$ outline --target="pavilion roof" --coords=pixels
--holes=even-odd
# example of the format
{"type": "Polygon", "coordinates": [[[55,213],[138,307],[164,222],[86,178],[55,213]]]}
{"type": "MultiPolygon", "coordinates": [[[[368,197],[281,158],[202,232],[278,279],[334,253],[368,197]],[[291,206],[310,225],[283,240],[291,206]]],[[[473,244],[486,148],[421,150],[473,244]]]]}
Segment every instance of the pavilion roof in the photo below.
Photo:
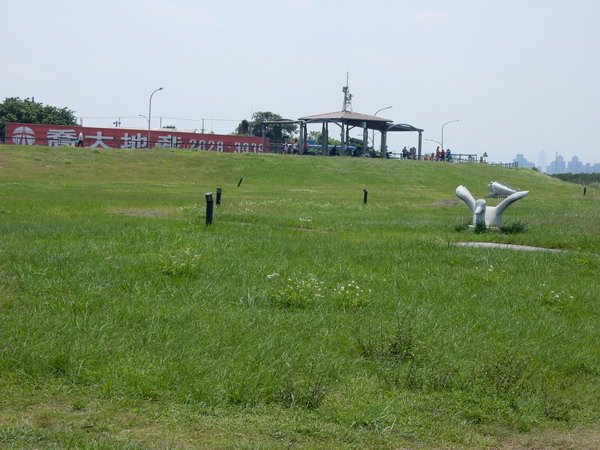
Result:
{"type": "Polygon", "coordinates": [[[393,122],[392,120],[380,117],[348,111],[339,111],[337,112],[333,112],[321,114],[306,116],[299,118],[299,120],[314,122],[344,121],[347,122],[353,121],[358,122],[375,122],[384,123],[393,122]]]}
{"type": "Polygon", "coordinates": [[[412,131],[421,132],[425,130],[413,126],[408,124],[392,124],[386,128],[386,131],[412,131]]]}

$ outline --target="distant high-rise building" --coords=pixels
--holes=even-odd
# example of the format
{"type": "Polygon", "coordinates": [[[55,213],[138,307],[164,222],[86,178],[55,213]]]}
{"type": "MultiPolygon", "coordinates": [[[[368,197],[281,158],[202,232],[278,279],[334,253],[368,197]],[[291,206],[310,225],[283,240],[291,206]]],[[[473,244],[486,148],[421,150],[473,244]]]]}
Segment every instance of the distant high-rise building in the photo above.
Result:
{"type": "Polygon", "coordinates": [[[526,157],[522,154],[517,154],[513,162],[517,163],[519,168],[531,168],[535,167],[535,163],[528,161],[526,157]]]}
{"type": "Polygon", "coordinates": [[[544,172],[546,171],[547,163],[547,154],[544,148],[539,152],[538,157],[538,166],[541,171],[544,172]]]}
{"type": "Polygon", "coordinates": [[[556,174],[565,173],[566,171],[566,165],[564,159],[561,155],[557,154],[555,161],[554,161],[548,165],[547,172],[549,174],[556,174]]]}
{"type": "Polygon", "coordinates": [[[582,163],[577,156],[573,156],[571,160],[568,164],[567,167],[567,171],[571,173],[579,173],[584,172],[584,167],[582,163]]]}

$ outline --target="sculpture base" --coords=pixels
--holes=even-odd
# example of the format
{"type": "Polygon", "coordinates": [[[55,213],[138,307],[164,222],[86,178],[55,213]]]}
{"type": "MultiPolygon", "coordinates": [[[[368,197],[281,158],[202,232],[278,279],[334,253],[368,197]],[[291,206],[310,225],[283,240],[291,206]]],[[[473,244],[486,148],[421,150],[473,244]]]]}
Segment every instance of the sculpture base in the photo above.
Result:
{"type": "MultiPolygon", "coordinates": [[[[485,226],[486,230],[496,231],[500,231],[500,227],[496,226],[485,226]]],[[[470,224],[469,227],[470,229],[474,229],[478,226],[470,224]]]]}

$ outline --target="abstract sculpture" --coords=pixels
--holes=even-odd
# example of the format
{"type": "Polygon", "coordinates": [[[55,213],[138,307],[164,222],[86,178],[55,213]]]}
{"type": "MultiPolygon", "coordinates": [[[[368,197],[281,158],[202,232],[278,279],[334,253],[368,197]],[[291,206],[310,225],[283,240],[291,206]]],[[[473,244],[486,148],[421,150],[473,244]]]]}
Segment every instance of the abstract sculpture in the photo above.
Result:
{"type": "Polygon", "coordinates": [[[461,185],[455,191],[457,196],[461,199],[469,206],[473,213],[473,226],[498,227],[502,226],[502,214],[507,207],[512,203],[524,197],[528,194],[528,191],[519,191],[510,195],[496,206],[494,207],[486,205],[486,200],[482,199],[475,200],[475,199],[467,188],[461,185]]]}
{"type": "Polygon", "coordinates": [[[509,196],[519,191],[514,189],[513,189],[500,183],[493,181],[488,184],[488,188],[491,194],[497,196],[509,196]]]}

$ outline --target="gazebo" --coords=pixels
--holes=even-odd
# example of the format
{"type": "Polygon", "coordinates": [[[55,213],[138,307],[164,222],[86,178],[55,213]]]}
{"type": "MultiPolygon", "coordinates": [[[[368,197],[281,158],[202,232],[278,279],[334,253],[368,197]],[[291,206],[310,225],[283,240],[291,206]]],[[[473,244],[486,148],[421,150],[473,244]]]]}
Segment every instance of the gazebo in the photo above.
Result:
{"type": "Polygon", "coordinates": [[[262,126],[263,148],[265,147],[266,139],[266,125],[273,125],[296,124],[299,126],[299,135],[298,148],[301,155],[304,151],[306,142],[307,142],[307,125],[322,123],[322,141],[321,143],[322,153],[325,157],[328,153],[329,124],[336,124],[340,129],[340,138],[342,150],[348,143],[350,130],[354,128],[363,128],[363,142],[362,149],[363,153],[367,151],[368,145],[368,130],[375,130],[381,132],[380,150],[383,158],[387,158],[387,132],[418,132],[418,159],[421,159],[422,147],[422,134],[424,130],[408,124],[394,124],[390,119],[348,111],[335,112],[301,117],[297,120],[282,120],[263,122],[262,126]]]}
{"type": "Polygon", "coordinates": [[[307,134],[306,125],[311,124],[322,123],[322,141],[321,143],[323,155],[327,155],[327,146],[329,135],[329,124],[336,124],[340,129],[340,139],[342,148],[346,145],[349,139],[349,132],[354,128],[363,128],[363,140],[362,151],[366,153],[368,146],[368,130],[375,130],[381,133],[380,149],[382,157],[387,157],[387,133],[398,131],[414,131],[419,133],[418,146],[418,156],[421,157],[422,134],[423,130],[407,124],[393,124],[392,120],[376,116],[348,111],[334,112],[300,117],[298,120],[300,137],[299,138],[300,149],[304,149],[304,143],[306,142],[307,134]]]}
{"type": "Polygon", "coordinates": [[[322,124],[321,145],[323,156],[328,155],[329,124],[336,124],[340,129],[340,138],[342,150],[346,147],[349,140],[349,131],[354,128],[363,128],[362,152],[366,154],[368,147],[368,130],[375,130],[381,133],[380,151],[382,158],[387,158],[388,154],[386,141],[388,132],[418,132],[418,158],[421,159],[422,139],[423,130],[407,124],[393,124],[392,120],[376,116],[353,112],[351,104],[352,95],[349,90],[347,73],[346,86],[343,87],[344,99],[342,111],[300,117],[297,121],[284,120],[265,122],[261,123],[263,142],[263,148],[265,147],[266,135],[265,125],[299,124],[299,136],[298,149],[300,154],[304,153],[307,140],[307,124],[322,124]]]}

